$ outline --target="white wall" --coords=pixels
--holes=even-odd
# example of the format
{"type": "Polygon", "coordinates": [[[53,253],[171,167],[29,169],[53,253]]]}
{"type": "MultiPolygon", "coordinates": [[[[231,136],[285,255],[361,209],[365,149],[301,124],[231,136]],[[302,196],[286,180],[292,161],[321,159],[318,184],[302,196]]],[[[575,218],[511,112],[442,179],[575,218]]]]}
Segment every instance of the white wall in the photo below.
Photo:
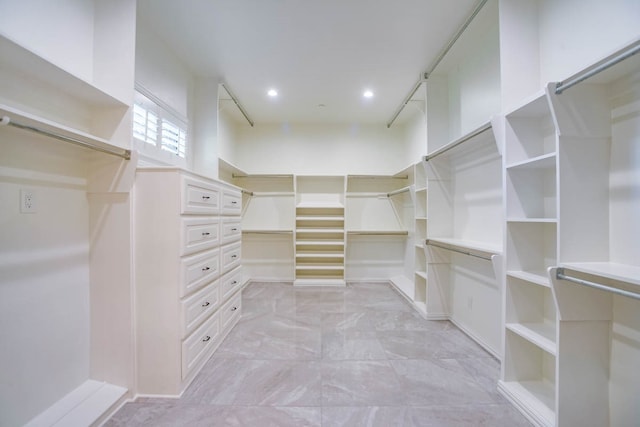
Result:
{"type": "Polygon", "coordinates": [[[135,75],[136,83],[140,84],[169,106],[184,118],[189,118],[189,94],[193,83],[191,72],[171,50],[163,43],[154,30],[150,28],[143,19],[137,19],[136,42],[135,75]]]}
{"type": "Polygon", "coordinates": [[[0,207],[0,339],[0,425],[21,425],[45,409],[88,378],[90,366],[89,347],[90,308],[89,301],[89,209],[86,193],[86,166],[82,156],[87,153],[76,148],[25,132],[7,128],[0,133],[0,207]],[[37,197],[37,213],[23,214],[19,212],[20,189],[30,189],[37,197]]]}
{"type": "Polygon", "coordinates": [[[637,38],[640,19],[640,3],[636,0],[610,0],[606,1],[594,0],[539,0],[539,21],[541,81],[540,87],[550,81],[557,81],[566,78],[589,65],[608,53],[637,38]]]}
{"type": "Polygon", "coordinates": [[[402,127],[393,127],[387,130],[386,125],[319,125],[315,124],[269,125],[256,124],[254,128],[242,126],[236,127],[236,166],[250,173],[290,173],[302,175],[388,174],[396,173],[417,160],[409,158],[402,127]]]}
{"type": "Polygon", "coordinates": [[[232,164],[236,164],[236,147],[235,142],[237,138],[236,133],[236,129],[237,125],[231,116],[229,110],[231,108],[238,108],[230,101],[222,100],[219,105],[218,118],[218,126],[217,141],[219,157],[232,164]]]}
{"type": "Polygon", "coordinates": [[[12,40],[75,75],[87,81],[92,81],[93,61],[94,2],[83,0],[27,0],[15,1],[1,0],[0,5],[0,34],[12,40]]]}

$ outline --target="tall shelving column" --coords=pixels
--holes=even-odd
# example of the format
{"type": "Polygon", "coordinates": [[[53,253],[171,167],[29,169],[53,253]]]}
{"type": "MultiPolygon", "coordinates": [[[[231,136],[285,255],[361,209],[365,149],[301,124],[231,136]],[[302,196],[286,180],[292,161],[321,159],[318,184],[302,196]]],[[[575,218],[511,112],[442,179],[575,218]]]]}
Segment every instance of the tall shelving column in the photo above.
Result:
{"type": "Polygon", "coordinates": [[[414,209],[414,303],[416,307],[423,315],[427,316],[427,290],[428,286],[427,265],[426,245],[427,231],[427,189],[426,162],[423,160],[413,165],[415,186],[414,209]]]}
{"type": "Polygon", "coordinates": [[[557,346],[556,308],[546,270],[557,263],[557,140],[553,118],[546,93],[540,92],[519,108],[506,115],[505,124],[505,148],[506,248],[506,279],[504,295],[505,324],[502,375],[499,388],[510,400],[539,425],[554,425],[555,419],[556,362],[557,346]]]}
{"type": "Polygon", "coordinates": [[[296,209],[295,250],[295,278],[294,285],[305,285],[344,286],[345,235],[344,224],[344,177],[310,176],[296,176],[296,185],[297,200],[296,209]]]}
{"type": "Polygon", "coordinates": [[[243,267],[245,271],[245,276],[253,280],[266,281],[285,281],[290,282],[294,280],[294,253],[293,234],[295,226],[295,204],[294,181],[293,175],[281,174],[235,174],[232,183],[244,189],[241,225],[242,231],[243,267]]]}
{"type": "Polygon", "coordinates": [[[640,59],[638,55],[627,57],[628,53],[640,49],[640,38],[575,75],[580,76],[615,58],[627,58],[589,78],[557,94],[555,83],[549,86],[550,97],[558,128],[559,195],[558,268],[549,271],[559,310],[556,400],[558,404],[556,418],[557,425],[636,425],[640,416],[640,408],[637,398],[640,394],[640,375],[635,366],[640,357],[640,227],[638,220],[640,212],[640,93],[637,88],[640,75],[640,59]],[[610,288],[608,292],[571,282],[571,278],[610,288]],[[630,292],[617,296],[616,291],[630,292]]]}
{"type": "MultiPolygon", "coordinates": [[[[351,282],[363,281],[368,282],[388,281],[391,277],[406,276],[404,272],[406,247],[411,223],[407,225],[407,205],[413,206],[410,196],[411,175],[406,169],[393,175],[347,175],[346,180],[345,207],[345,228],[347,239],[345,258],[345,279],[351,282]]],[[[413,213],[411,208],[410,217],[413,213]]]]}

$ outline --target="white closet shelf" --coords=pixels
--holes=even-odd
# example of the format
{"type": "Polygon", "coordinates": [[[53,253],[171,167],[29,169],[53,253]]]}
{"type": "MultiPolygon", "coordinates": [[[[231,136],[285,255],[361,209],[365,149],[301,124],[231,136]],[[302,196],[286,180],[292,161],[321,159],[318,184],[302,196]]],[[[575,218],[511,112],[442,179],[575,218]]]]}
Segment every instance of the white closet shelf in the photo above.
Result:
{"type": "Polygon", "coordinates": [[[505,114],[506,118],[531,118],[536,119],[548,116],[550,112],[545,90],[542,89],[528,97],[521,102],[520,105],[505,114]]]}
{"type": "Polygon", "coordinates": [[[28,423],[24,427],[63,426],[93,425],[97,421],[117,403],[123,398],[128,389],[99,381],[93,380],[87,380],[28,423]]]}
{"type": "Polygon", "coordinates": [[[434,157],[439,156],[465,142],[481,137],[484,132],[490,130],[492,127],[491,120],[468,133],[438,148],[425,156],[425,160],[429,159],[433,159],[434,157]]]}
{"type": "Polygon", "coordinates": [[[542,155],[510,164],[506,166],[506,170],[539,169],[547,169],[556,167],[556,154],[557,153],[553,152],[542,155]]]}
{"type": "Polygon", "coordinates": [[[557,223],[557,218],[507,218],[507,222],[514,223],[557,223]]]}
{"type": "Polygon", "coordinates": [[[243,229],[241,234],[292,234],[294,230],[290,229],[243,229]]]}
{"type": "Polygon", "coordinates": [[[103,91],[92,84],[52,63],[5,37],[0,36],[0,50],[2,54],[0,58],[0,67],[6,72],[11,72],[18,76],[32,78],[52,88],[61,93],[74,97],[90,107],[128,107],[127,103],[103,91]]]}
{"type": "Polygon", "coordinates": [[[302,271],[306,270],[331,271],[340,271],[344,270],[344,265],[338,265],[330,264],[332,265],[318,264],[305,264],[303,265],[297,265],[296,270],[302,271]]]}
{"type": "Polygon", "coordinates": [[[124,151],[128,149],[112,144],[107,140],[97,136],[39,116],[26,112],[20,110],[6,105],[0,104],[0,117],[7,116],[13,121],[21,125],[32,127],[43,131],[48,132],[72,139],[77,140],[92,146],[109,151],[124,151]]]}
{"type": "Polygon", "coordinates": [[[398,236],[408,236],[408,230],[348,230],[346,234],[351,236],[358,235],[378,235],[382,236],[386,235],[391,236],[395,235],[398,236]]]}
{"type": "Polygon", "coordinates": [[[561,263],[561,267],[583,273],[590,274],[634,285],[640,286],[640,266],[636,266],[610,262],[573,262],[569,263],[561,263]]]}
{"type": "Polygon", "coordinates": [[[547,381],[499,381],[498,388],[517,406],[536,420],[542,425],[551,427],[555,425],[555,388],[553,384],[547,381]],[[526,405],[522,404],[526,401],[526,405]]]}
{"type": "Polygon", "coordinates": [[[554,323],[548,322],[524,322],[522,323],[506,323],[506,328],[539,347],[548,353],[555,356],[557,348],[556,341],[556,328],[554,323]]]}
{"type": "Polygon", "coordinates": [[[417,216],[416,215],[415,220],[422,221],[426,221],[428,218],[425,216],[417,216]]]}
{"type": "Polygon", "coordinates": [[[324,215],[322,216],[297,216],[296,219],[298,221],[326,221],[330,222],[337,221],[342,221],[344,220],[344,216],[340,216],[324,215]]]}
{"type": "Polygon", "coordinates": [[[416,275],[423,278],[423,279],[427,280],[427,273],[423,271],[415,271],[415,275],[416,275]]]}
{"type": "Polygon", "coordinates": [[[343,233],[343,229],[339,228],[340,229],[334,228],[297,228],[296,231],[297,233],[312,234],[319,234],[317,235],[326,234],[330,234],[343,233]]]}
{"type": "Polygon", "coordinates": [[[332,203],[326,202],[328,203],[314,202],[302,202],[298,204],[297,203],[296,208],[314,208],[333,209],[344,208],[344,205],[340,203],[332,203]]]}
{"type": "Polygon", "coordinates": [[[342,253],[319,252],[299,252],[296,254],[296,258],[344,258],[344,254],[342,253]]]}
{"type": "Polygon", "coordinates": [[[253,191],[251,195],[254,197],[291,197],[295,196],[295,192],[259,192],[253,191]]]}
{"type": "Polygon", "coordinates": [[[539,285],[549,288],[551,287],[550,280],[546,271],[542,270],[538,271],[521,271],[511,270],[506,272],[507,276],[508,276],[523,280],[539,285]]]}
{"type": "Polygon", "coordinates": [[[416,187],[415,190],[417,192],[425,192],[427,191],[427,187],[426,186],[424,187],[416,187]]]}
{"type": "Polygon", "coordinates": [[[485,242],[461,239],[452,238],[432,237],[428,237],[426,239],[434,242],[451,246],[459,248],[483,252],[493,254],[501,254],[502,250],[500,246],[496,245],[489,244],[485,242]]]}
{"type": "Polygon", "coordinates": [[[412,301],[413,300],[414,286],[414,281],[404,276],[395,276],[390,279],[391,284],[403,294],[412,301]]]}
{"type": "Polygon", "coordinates": [[[341,240],[297,240],[296,243],[297,246],[344,246],[344,242],[341,240]]]}

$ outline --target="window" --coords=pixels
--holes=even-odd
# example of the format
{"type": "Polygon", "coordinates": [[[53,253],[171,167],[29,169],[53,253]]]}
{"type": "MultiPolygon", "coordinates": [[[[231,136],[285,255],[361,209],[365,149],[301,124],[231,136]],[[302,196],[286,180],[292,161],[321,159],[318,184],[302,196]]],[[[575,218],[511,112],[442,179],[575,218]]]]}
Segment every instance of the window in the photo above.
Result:
{"type": "Polygon", "coordinates": [[[153,162],[158,162],[186,167],[187,155],[187,127],[186,120],[182,119],[167,106],[148,93],[143,94],[137,86],[133,109],[133,136],[135,145],[142,156],[153,162]]]}

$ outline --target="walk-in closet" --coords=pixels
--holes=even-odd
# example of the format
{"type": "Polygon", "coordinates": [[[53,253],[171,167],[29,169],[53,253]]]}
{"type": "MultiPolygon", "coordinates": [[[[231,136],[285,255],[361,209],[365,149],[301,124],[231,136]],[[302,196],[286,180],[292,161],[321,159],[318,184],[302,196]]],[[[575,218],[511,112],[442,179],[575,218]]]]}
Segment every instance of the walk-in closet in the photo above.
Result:
{"type": "Polygon", "coordinates": [[[634,0],[295,1],[45,0],[0,0],[0,426],[272,425],[277,426],[474,426],[478,425],[631,427],[640,424],[640,111],[640,2],[634,0]]]}

